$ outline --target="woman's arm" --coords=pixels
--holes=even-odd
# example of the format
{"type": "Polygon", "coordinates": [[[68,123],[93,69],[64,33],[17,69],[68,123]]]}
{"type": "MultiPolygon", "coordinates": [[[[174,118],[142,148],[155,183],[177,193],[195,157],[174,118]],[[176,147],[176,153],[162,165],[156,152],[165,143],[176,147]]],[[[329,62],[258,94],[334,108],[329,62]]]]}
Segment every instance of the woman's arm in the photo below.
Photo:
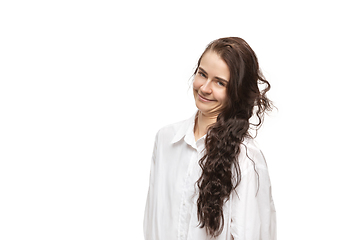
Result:
{"type": "Polygon", "coordinates": [[[154,220],[155,215],[154,213],[155,209],[154,200],[154,184],[155,170],[156,156],[158,140],[158,134],[157,134],[155,139],[153,151],[151,164],[150,171],[149,186],[146,204],[144,217],[143,226],[144,237],[145,239],[149,239],[148,237],[152,235],[153,228],[152,228],[151,224],[154,220]]]}
{"type": "Polygon", "coordinates": [[[252,166],[248,165],[247,169],[242,172],[242,178],[240,183],[236,190],[232,195],[231,202],[231,233],[234,239],[235,240],[276,240],[276,213],[272,197],[270,180],[265,160],[260,150],[257,150],[249,157],[254,160],[251,162],[252,166]]]}

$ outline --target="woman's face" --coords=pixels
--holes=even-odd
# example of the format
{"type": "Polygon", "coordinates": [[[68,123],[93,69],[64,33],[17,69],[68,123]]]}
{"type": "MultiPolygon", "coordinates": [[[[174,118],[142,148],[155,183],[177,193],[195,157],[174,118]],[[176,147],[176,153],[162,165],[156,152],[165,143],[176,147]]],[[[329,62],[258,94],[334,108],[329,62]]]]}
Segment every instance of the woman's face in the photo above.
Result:
{"type": "Polygon", "coordinates": [[[224,60],[220,58],[218,54],[210,50],[205,53],[202,58],[199,66],[194,78],[193,85],[193,91],[195,102],[197,107],[203,114],[211,116],[212,115],[217,116],[222,110],[225,104],[226,97],[226,87],[230,79],[230,72],[228,67],[224,60]]]}

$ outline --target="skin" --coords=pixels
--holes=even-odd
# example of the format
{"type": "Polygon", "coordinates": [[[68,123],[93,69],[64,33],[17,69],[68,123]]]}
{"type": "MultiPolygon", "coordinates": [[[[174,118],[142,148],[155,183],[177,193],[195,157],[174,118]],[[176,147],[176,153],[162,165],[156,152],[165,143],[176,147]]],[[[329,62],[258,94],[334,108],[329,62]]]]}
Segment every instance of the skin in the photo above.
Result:
{"type": "Polygon", "coordinates": [[[193,91],[195,103],[199,111],[197,120],[195,124],[194,133],[196,141],[207,133],[207,131],[210,125],[216,122],[217,117],[224,107],[227,96],[226,91],[226,87],[230,79],[230,72],[228,67],[224,60],[214,51],[210,50],[204,54],[194,78],[193,85],[193,91]]]}

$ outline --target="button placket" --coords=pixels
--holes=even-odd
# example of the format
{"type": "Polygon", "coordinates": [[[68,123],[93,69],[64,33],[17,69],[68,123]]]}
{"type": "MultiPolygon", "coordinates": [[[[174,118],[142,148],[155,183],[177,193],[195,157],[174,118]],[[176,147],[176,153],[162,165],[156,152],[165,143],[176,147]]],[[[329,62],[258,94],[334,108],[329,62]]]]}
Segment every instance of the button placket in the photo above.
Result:
{"type": "Polygon", "coordinates": [[[184,181],[182,196],[180,208],[179,226],[178,233],[178,239],[181,240],[186,239],[187,234],[189,229],[189,225],[191,217],[190,206],[189,208],[188,200],[190,193],[191,188],[190,187],[191,183],[190,178],[191,180],[191,175],[193,168],[194,164],[193,166],[194,161],[196,161],[198,155],[197,151],[194,151],[190,160],[189,163],[186,175],[184,181]]]}

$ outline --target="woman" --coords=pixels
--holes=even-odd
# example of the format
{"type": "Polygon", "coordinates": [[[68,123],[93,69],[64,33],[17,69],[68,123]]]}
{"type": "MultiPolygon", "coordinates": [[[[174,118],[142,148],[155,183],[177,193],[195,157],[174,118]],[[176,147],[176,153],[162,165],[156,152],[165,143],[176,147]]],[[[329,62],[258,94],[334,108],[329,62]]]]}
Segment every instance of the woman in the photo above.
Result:
{"type": "Polygon", "coordinates": [[[249,132],[250,126],[260,127],[265,112],[271,109],[271,103],[265,94],[271,87],[261,74],[255,53],[243,39],[232,37],[215,40],[208,45],[198,62],[193,81],[193,92],[198,111],[192,118],[163,128],[157,133],[151,166],[150,183],[144,219],[144,232],[146,240],[173,240],[177,239],[198,240],[210,239],[235,240],[276,239],[276,228],[275,209],[272,199],[270,182],[266,162],[261,152],[256,146],[249,132]],[[249,123],[253,113],[258,120],[256,124],[249,123]],[[260,91],[259,84],[265,84],[264,90],[260,91]]]}

